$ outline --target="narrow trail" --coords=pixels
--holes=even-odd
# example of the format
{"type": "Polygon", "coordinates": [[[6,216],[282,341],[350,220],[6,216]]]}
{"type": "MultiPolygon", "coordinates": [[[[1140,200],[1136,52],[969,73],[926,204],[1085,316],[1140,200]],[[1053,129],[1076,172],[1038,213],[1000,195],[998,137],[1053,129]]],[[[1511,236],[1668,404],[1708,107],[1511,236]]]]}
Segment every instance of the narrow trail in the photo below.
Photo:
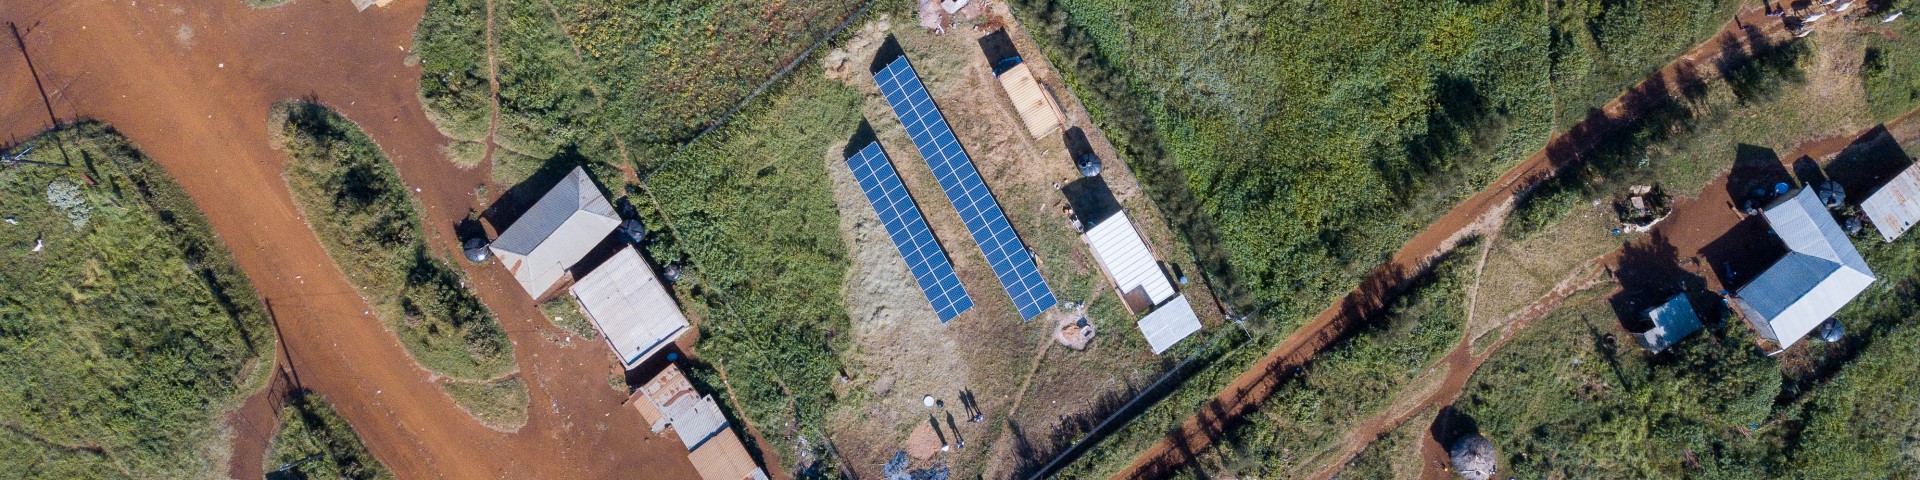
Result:
{"type": "Polygon", "coordinates": [[[487,0],[485,7],[486,15],[485,37],[486,41],[486,58],[488,66],[488,80],[491,94],[489,126],[486,135],[483,140],[485,149],[479,165],[486,165],[491,168],[493,156],[497,147],[497,135],[500,113],[500,85],[498,78],[497,44],[494,38],[495,26],[495,17],[494,0],[487,0]]]}
{"type": "MultiPolygon", "coordinates": [[[[1497,224],[1518,198],[1566,168],[1584,160],[1582,154],[1610,134],[1632,125],[1637,118],[1678,98],[1690,82],[1702,81],[1704,75],[1715,74],[1712,63],[1729,55],[1749,55],[1756,47],[1755,40],[1781,41],[1792,37],[1779,18],[1768,17],[1759,9],[1747,8],[1740,11],[1716,33],[1548,142],[1546,146],[1507,171],[1487,187],[1455,207],[1407,243],[1389,261],[1369,274],[1355,290],[1339,299],[1244,372],[1196,413],[1156,444],[1142,452],[1128,468],[1115,475],[1115,479],[1149,479],[1166,477],[1189,463],[1253,411],[1296,369],[1339,338],[1360,320],[1379,310],[1389,298],[1465,237],[1490,224],[1497,224]]],[[[1475,357],[1461,350],[1446,360],[1449,364],[1470,362],[1475,357]]],[[[1463,386],[1467,369],[1449,369],[1450,378],[1457,371],[1463,386]]]]}

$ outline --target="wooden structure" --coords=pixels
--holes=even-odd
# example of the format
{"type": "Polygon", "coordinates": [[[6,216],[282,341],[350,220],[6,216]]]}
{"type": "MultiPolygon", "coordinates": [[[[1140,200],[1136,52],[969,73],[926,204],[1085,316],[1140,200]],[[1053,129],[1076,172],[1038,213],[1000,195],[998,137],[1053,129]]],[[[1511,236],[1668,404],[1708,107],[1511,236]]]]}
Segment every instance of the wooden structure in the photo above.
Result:
{"type": "Polygon", "coordinates": [[[1024,125],[1031,137],[1040,138],[1060,129],[1064,122],[1064,113],[1051,92],[1037,80],[1028,64],[1020,63],[998,74],[998,80],[1011,99],[1024,125]]]}
{"type": "Polygon", "coordinates": [[[767,480],[767,475],[757,464],[728,424],[711,395],[702,395],[696,391],[680,369],[670,364],[630,396],[628,403],[635,407],[656,434],[671,427],[689,451],[689,459],[704,480],[767,480]]]}
{"type": "Polygon", "coordinates": [[[1905,169],[1860,204],[1861,209],[1887,242],[1892,242],[1915,224],[1920,222],[1920,162],[1916,162],[1905,169]]]}

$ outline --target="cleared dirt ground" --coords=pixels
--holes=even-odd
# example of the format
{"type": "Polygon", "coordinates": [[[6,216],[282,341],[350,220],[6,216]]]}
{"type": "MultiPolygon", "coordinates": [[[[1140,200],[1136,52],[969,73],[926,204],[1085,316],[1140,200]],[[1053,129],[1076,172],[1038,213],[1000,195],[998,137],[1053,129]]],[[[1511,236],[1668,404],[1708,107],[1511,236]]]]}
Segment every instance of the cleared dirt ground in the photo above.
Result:
{"type": "MultiPolygon", "coordinates": [[[[298,0],[279,7],[254,10],[237,1],[188,2],[19,0],[0,2],[0,19],[18,24],[55,116],[62,122],[88,117],[108,122],[166,168],[192,196],[273,309],[294,383],[325,395],[353,425],[376,456],[404,478],[571,478],[646,475],[683,479],[694,475],[679,442],[650,435],[635,412],[620,405],[625,396],[606,387],[611,361],[600,343],[575,341],[546,322],[501,268],[467,266],[471,284],[496,312],[515,343],[521,374],[528,382],[532,406],[527,424],[514,433],[498,432],[469,417],[434,385],[343,279],[306,226],[284,188],[280,153],[267,148],[267,108],[281,99],[305,97],[327,104],[361,125],[390,157],[425,207],[432,244],[452,249],[452,224],[476,206],[475,187],[485,183],[485,170],[458,170],[441,156],[445,140],[424,117],[417,98],[417,69],[407,65],[408,47],[425,2],[401,2],[357,14],[347,1],[298,0]]],[[[49,111],[19,50],[8,45],[0,55],[0,93],[13,100],[0,105],[0,139],[22,139],[50,126],[49,111]]],[[[257,479],[271,414],[254,398],[232,419],[235,447],[231,475],[257,479]]]]}
{"type": "MultiPolygon", "coordinates": [[[[918,28],[912,20],[883,16],[859,27],[845,46],[822,57],[827,75],[868,95],[863,113],[946,250],[977,306],[948,324],[940,325],[844,163],[845,144],[824,146],[823,159],[832,177],[852,262],[845,294],[854,326],[855,350],[850,362],[860,370],[845,387],[851,400],[836,415],[832,439],[850,469],[864,476],[878,476],[880,465],[902,447],[910,432],[933,414],[953,443],[946,412],[952,413],[966,448],[936,455],[930,463],[948,464],[960,476],[1011,477],[1045,459],[1131,393],[1164,371],[1163,358],[1152,355],[1130,317],[1117,307],[1089,313],[1100,331],[1087,351],[1074,351],[1052,341],[1050,315],[1023,323],[869,74],[874,56],[889,36],[902,46],[1024,241],[1035,251],[1051,288],[1063,304],[1052,312],[1060,315],[1067,303],[1117,302],[1063,210],[1067,199],[1054,185],[1077,177],[1061,131],[1034,140],[1026,132],[993,73],[978,41],[989,32],[958,25],[939,36],[918,28]],[[958,398],[963,390],[972,394],[988,419],[970,424],[958,398]],[[922,406],[926,394],[946,401],[945,411],[922,406]]],[[[1008,25],[1009,37],[1036,74],[1059,98],[1071,124],[1082,128],[1093,151],[1105,160],[1104,180],[1162,260],[1193,272],[1191,256],[1178,241],[1109,144],[1017,25],[1008,25]]],[[[1202,279],[1182,288],[1210,328],[1223,322],[1202,279]]],[[[995,3],[989,14],[1011,23],[1003,4],[995,3]]]]}

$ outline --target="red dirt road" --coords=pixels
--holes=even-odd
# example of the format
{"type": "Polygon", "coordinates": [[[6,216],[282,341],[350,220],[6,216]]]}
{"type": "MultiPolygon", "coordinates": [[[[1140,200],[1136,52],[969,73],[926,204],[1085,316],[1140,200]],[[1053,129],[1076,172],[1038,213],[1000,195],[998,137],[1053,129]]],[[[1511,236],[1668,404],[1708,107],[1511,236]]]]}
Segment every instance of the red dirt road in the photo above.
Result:
{"type": "MultiPolygon", "coordinates": [[[[1449,251],[1461,239],[1497,224],[1518,197],[1575,162],[1601,138],[1675,97],[1681,84],[1711,71],[1710,63],[1728,53],[1727,46],[1751,48],[1739,25],[1752,25],[1752,34],[1778,41],[1792,37],[1778,18],[1768,17],[1758,9],[1748,8],[1726,24],[1718,34],[1679,57],[1655,74],[1603,106],[1598,112],[1551,139],[1545,147],[1513,167],[1486,188],[1455,207],[1406,244],[1389,261],[1370,274],[1361,285],[1315,317],[1229,385],[1195,415],[1143,453],[1114,479],[1150,479],[1167,477],[1194,458],[1273,393],[1293,371],[1336,340],[1357,321],[1376,311],[1408,281],[1426,270],[1437,257],[1449,251]]],[[[1456,352],[1444,364],[1477,363],[1472,356],[1456,352]]],[[[1457,380],[1450,372],[1447,384],[1463,385],[1472,368],[1465,368],[1457,380]]]]}
{"type": "MultiPolygon", "coordinates": [[[[453,222],[479,206],[472,192],[486,181],[485,169],[459,170],[441,157],[445,140],[424,117],[416,92],[419,70],[402,63],[425,2],[411,0],[357,14],[345,0],[296,0],[282,7],[254,10],[236,0],[178,3],[144,0],[11,0],[0,3],[0,19],[17,24],[59,121],[91,118],[109,123],[167,169],[192,196],[273,309],[295,382],[325,395],[353,425],[376,456],[404,478],[575,478],[618,477],[691,478],[694,474],[678,441],[652,435],[633,410],[620,406],[625,396],[605,385],[612,363],[600,343],[546,341],[540,331],[566,336],[546,322],[500,268],[467,266],[470,281],[510,334],[531,395],[530,419],[518,432],[504,433],[484,427],[454,404],[410,358],[333,265],[293,205],[281,176],[282,155],[268,147],[266,116],[270,106],[281,99],[307,97],[329,105],[360,124],[392,159],[424,207],[433,244],[451,250],[453,222]]],[[[0,118],[0,140],[25,138],[49,127],[49,114],[20,51],[9,43],[0,52],[0,118]]],[[[255,399],[235,417],[236,451],[230,474],[240,478],[260,478],[263,421],[271,423],[271,411],[255,399]]]]}

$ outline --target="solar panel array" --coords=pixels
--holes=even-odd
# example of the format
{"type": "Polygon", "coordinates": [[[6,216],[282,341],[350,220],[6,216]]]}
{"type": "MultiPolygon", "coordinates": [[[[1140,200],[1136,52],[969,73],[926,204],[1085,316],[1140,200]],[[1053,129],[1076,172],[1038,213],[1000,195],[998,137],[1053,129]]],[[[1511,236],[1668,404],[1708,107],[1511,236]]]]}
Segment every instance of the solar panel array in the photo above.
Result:
{"type": "Polygon", "coordinates": [[[919,285],[932,305],[941,322],[945,323],[973,306],[973,302],[956,275],[954,269],[879,143],[870,144],[848,159],[849,166],[919,285]]]}
{"type": "Polygon", "coordinates": [[[877,84],[964,222],[1024,319],[1031,319],[1058,302],[1040,274],[1034,259],[1012,227],[905,56],[901,56],[873,75],[877,84]]]}

